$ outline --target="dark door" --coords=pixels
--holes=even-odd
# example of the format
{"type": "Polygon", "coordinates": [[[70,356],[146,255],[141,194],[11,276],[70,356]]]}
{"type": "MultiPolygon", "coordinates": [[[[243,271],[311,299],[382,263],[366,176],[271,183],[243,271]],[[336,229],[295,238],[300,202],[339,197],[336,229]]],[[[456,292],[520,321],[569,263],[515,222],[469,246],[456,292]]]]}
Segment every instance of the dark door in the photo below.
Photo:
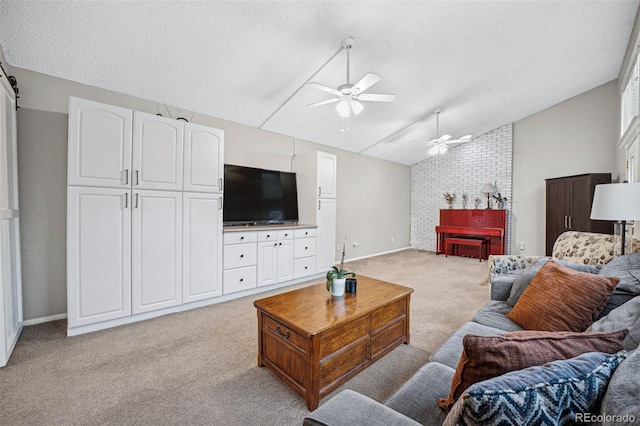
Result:
{"type": "Polygon", "coordinates": [[[570,182],[571,188],[571,192],[570,196],[571,202],[571,210],[569,214],[570,218],[568,223],[570,229],[576,231],[590,232],[592,229],[592,224],[590,219],[591,205],[591,198],[590,194],[591,190],[591,184],[589,176],[572,178],[570,182]]]}

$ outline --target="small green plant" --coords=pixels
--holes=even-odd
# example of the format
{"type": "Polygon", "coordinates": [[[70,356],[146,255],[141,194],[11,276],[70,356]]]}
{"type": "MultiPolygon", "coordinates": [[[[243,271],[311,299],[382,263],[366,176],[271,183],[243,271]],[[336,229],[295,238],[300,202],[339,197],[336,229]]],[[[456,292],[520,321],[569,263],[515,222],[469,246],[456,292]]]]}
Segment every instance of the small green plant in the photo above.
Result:
{"type": "Polygon", "coordinates": [[[344,263],[346,243],[346,236],[343,244],[343,248],[341,258],[341,262],[339,267],[334,266],[327,272],[326,277],[327,282],[326,283],[326,287],[327,291],[331,291],[331,283],[334,278],[340,279],[348,277],[355,277],[356,275],[355,273],[344,268],[344,263]]]}

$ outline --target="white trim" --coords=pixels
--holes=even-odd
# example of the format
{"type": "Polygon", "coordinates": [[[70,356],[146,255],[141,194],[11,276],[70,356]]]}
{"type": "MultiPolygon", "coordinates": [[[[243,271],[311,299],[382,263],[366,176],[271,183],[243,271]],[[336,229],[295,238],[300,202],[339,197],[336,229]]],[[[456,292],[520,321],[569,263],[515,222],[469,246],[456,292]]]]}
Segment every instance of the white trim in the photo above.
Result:
{"type": "Polygon", "coordinates": [[[24,326],[29,326],[38,324],[43,323],[50,322],[62,319],[66,319],[67,317],[67,313],[62,313],[64,314],[59,314],[50,316],[37,318],[28,320],[25,320],[23,323],[24,326]]]}
{"type": "Polygon", "coordinates": [[[392,250],[373,254],[354,258],[345,259],[345,263],[348,262],[374,257],[397,252],[409,249],[416,249],[413,247],[409,246],[401,248],[392,250]]]}

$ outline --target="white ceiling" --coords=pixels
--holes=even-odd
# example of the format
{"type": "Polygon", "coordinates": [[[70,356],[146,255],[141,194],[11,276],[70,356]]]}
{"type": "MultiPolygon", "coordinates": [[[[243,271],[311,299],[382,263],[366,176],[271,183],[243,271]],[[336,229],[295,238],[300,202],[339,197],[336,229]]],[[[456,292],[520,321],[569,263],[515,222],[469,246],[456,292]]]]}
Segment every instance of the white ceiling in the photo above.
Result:
{"type": "MultiPolygon", "coordinates": [[[[4,1],[0,2],[0,42],[10,65],[171,105],[295,137],[411,165],[427,157],[427,149],[411,141],[436,138],[434,108],[441,107],[440,132],[457,137],[469,133],[479,135],[529,115],[617,78],[640,1],[544,1],[302,2],[219,2],[84,2],[4,1]],[[332,96],[305,85],[268,122],[264,122],[340,48],[343,38],[350,36],[355,39],[351,54],[351,83],[371,71],[383,78],[369,92],[398,94],[395,103],[366,103],[364,112],[350,120],[350,131],[341,133],[341,123],[333,104],[309,109],[306,105],[332,96]]],[[[343,50],[311,80],[336,88],[346,80],[346,54],[343,50]]]]}

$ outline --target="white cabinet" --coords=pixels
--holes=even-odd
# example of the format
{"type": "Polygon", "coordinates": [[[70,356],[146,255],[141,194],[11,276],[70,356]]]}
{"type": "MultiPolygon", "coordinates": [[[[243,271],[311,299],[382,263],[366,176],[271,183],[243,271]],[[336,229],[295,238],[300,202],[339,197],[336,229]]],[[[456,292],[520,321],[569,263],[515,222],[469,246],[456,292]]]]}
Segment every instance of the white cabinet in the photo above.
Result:
{"type": "Polygon", "coordinates": [[[132,110],[77,98],[69,97],[69,123],[68,184],[103,187],[128,187],[130,183],[132,130],[132,110]]]}
{"type": "Polygon", "coordinates": [[[223,168],[224,156],[224,131],[203,126],[191,123],[185,123],[184,172],[184,190],[195,192],[222,192],[223,188],[224,166],[223,168]]]}
{"type": "Polygon", "coordinates": [[[16,112],[16,98],[14,92],[2,70],[0,70],[0,115],[2,122],[0,126],[0,367],[5,366],[17,342],[23,327],[21,270],[20,230],[19,223],[18,190],[16,112]]]}
{"type": "Polygon", "coordinates": [[[133,121],[133,141],[132,170],[131,179],[134,189],[151,189],[177,191],[182,190],[183,167],[183,122],[154,115],[135,111],[133,121]]]}
{"type": "Polygon", "coordinates": [[[317,204],[317,216],[316,223],[318,227],[317,231],[316,268],[316,272],[324,272],[330,269],[335,263],[335,253],[336,241],[335,237],[336,221],[336,199],[318,199],[317,204]]]}
{"type": "Polygon", "coordinates": [[[222,194],[192,193],[184,192],[183,197],[183,285],[182,302],[187,303],[215,297],[222,295],[222,194]]]}
{"type": "Polygon", "coordinates": [[[68,324],[69,328],[131,316],[131,199],[129,191],[111,188],[68,187],[67,258],[68,292],[68,324]]]}
{"type": "Polygon", "coordinates": [[[258,257],[257,244],[257,231],[240,231],[236,232],[224,232],[224,258],[223,263],[224,267],[223,278],[223,294],[228,294],[253,288],[257,285],[256,278],[258,257]]]}
{"type": "Polygon", "coordinates": [[[337,159],[335,155],[322,152],[317,152],[317,170],[316,170],[318,185],[318,196],[325,198],[336,198],[337,176],[337,159]]]}
{"type": "Polygon", "coordinates": [[[258,263],[257,270],[258,274],[257,285],[259,287],[286,281],[294,279],[293,262],[294,258],[293,251],[294,244],[293,233],[293,229],[288,230],[264,231],[258,231],[258,249],[258,263]]]}
{"type": "Polygon", "coordinates": [[[182,192],[141,190],[134,191],[131,202],[133,215],[132,222],[132,313],[137,314],[179,305],[181,301],[182,255],[182,192]]]}

